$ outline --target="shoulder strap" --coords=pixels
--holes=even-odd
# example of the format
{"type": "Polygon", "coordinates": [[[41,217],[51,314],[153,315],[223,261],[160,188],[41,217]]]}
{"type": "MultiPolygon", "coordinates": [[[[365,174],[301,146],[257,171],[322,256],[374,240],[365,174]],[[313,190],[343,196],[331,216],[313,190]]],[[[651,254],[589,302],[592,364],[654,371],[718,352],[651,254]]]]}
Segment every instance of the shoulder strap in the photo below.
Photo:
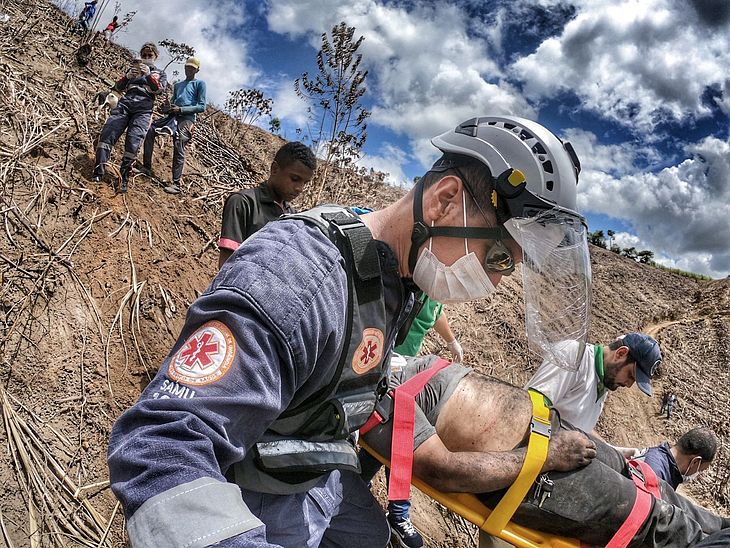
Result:
{"type": "Polygon", "coordinates": [[[341,377],[343,368],[352,350],[352,336],[354,307],[362,305],[382,298],[382,287],[380,267],[376,245],[368,228],[357,215],[347,208],[334,205],[323,205],[300,213],[285,215],[281,219],[299,219],[316,225],[338,248],[343,257],[348,281],[348,299],[346,315],[346,329],[336,371],[328,384],[296,407],[288,409],[281,414],[279,418],[287,418],[310,409],[324,402],[336,389],[341,377]]]}

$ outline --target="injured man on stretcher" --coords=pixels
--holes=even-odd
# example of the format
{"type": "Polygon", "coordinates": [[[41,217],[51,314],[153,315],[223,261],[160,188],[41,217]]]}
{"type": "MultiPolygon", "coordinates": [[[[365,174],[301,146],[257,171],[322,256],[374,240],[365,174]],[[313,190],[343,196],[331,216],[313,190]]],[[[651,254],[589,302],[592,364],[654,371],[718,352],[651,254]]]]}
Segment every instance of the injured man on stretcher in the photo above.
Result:
{"type": "MultiPolygon", "coordinates": [[[[479,373],[460,364],[451,364],[436,374],[417,395],[414,440],[413,475],[440,491],[474,493],[492,509],[519,474],[525,456],[532,415],[531,399],[527,391],[479,373]]],[[[552,484],[551,496],[545,497],[536,481],[511,520],[533,529],[574,538],[593,545],[605,546],[630,515],[637,494],[627,462],[619,452],[600,440],[561,422],[556,412],[551,410],[552,432],[544,470],[552,484]]],[[[652,507],[629,546],[694,546],[710,534],[730,527],[730,519],[715,515],[679,495],[660,479],[661,500],[652,499],[652,507]]],[[[373,427],[364,437],[365,442],[382,456],[390,460],[392,421],[373,427]]],[[[432,365],[438,357],[406,358],[407,365],[391,375],[391,388],[398,386],[432,365]]],[[[363,470],[364,480],[369,480],[376,470],[363,470]]]]}

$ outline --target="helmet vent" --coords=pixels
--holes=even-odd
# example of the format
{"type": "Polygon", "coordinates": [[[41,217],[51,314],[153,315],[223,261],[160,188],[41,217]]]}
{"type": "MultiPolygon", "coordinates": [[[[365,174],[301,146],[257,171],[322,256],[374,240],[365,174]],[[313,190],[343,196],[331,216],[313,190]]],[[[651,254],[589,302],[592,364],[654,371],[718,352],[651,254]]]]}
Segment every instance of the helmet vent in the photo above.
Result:
{"type": "Polygon", "coordinates": [[[542,163],[542,165],[544,170],[549,173],[553,173],[553,168],[552,164],[549,160],[542,163]]]}
{"type": "Polygon", "coordinates": [[[504,124],[504,128],[510,130],[516,127],[516,125],[509,123],[505,122],[504,124]]]}
{"type": "Polygon", "coordinates": [[[520,136],[523,141],[525,140],[529,140],[534,138],[532,134],[531,134],[527,131],[523,129],[520,133],[520,136]]]}
{"type": "Polygon", "coordinates": [[[552,180],[548,180],[547,182],[546,180],[546,187],[548,191],[553,191],[554,186],[554,182],[552,180]]]}
{"type": "Polygon", "coordinates": [[[538,154],[546,154],[547,152],[543,145],[540,142],[536,142],[534,146],[532,148],[533,153],[538,154]]]}

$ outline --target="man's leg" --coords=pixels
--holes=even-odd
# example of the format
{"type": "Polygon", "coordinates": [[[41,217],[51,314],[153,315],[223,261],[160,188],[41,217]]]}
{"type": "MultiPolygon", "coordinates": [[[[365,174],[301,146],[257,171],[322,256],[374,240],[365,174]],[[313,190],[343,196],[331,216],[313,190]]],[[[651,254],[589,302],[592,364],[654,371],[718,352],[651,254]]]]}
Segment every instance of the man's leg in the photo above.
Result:
{"type": "Polygon", "coordinates": [[[730,546],[730,528],[724,529],[707,537],[694,546],[694,548],[725,548],[730,546]]]}
{"type": "Polygon", "coordinates": [[[324,548],[346,547],[359,548],[378,548],[387,546],[390,536],[390,531],[381,508],[368,489],[367,485],[361,480],[360,476],[352,472],[341,472],[343,495],[336,512],[332,517],[328,528],[324,533],[320,546],[324,548]]]}
{"type": "Polygon", "coordinates": [[[121,192],[126,192],[130,171],[137,157],[138,151],[149,128],[152,114],[152,111],[141,110],[132,113],[126,135],[125,142],[125,150],[121,165],[121,173],[122,181],[121,192]]]}
{"type": "Polygon", "coordinates": [[[352,472],[333,471],[324,477],[310,491],[289,495],[274,495],[242,490],[244,500],[253,513],[265,524],[267,542],[285,547],[301,547],[314,548],[321,546],[381,547],[387,544],[389,533],[382,511],[358,475],[352,472]]]}
{"type": "Polygon", "coordinates": [[[173,146],[174,144],[173,154],[172,177],[174,185],[179,185],[183,172],[185,160],[185,148],[192,137],[193,123],[191,120],[181,120],[178,125],[177,135],[173,137],[173,146]]]}
{"type": "Polygon", "coordinates": [[[159,118],[153,122],[147,131],[144,139],[143,152],[143,167],[147,169],[151,170],[153,153],[156,135],[155,129],[162,126],[161,122],[167,121],[167,116],[159,118]]]}
{"type": "Polygon", "coordinates": [[[92,176],[100,178],[105,175],[106,165],[109,160],[113,146],[127,127],[129,120],[129,112],[123,104],[119,104],[118,106],[111,110],[110,114],[102,128],[96,150],[95,166],[92,176]]]}
{"type": "MultiPolygon", "coordinates": [[[[536,498],[533,487],[513,518],[515,522],[535,529],[579,539],[590,544],[604,546],[621,526],[629,515],[636,499],[636,488],[633,481],[595,458],[589,465],[571,472],[551,472],[547,475],[554,483],[550,498],[536,498]]],[[[682,546],[694,546],[708,531],[703,532],[701,524],[693,518],[697,516],[666,501],[654,501],[650,514],[630,545],[659,547],[682,546]]],[[[502,495],[493,494],[481,497],[489,504],[495,504],[502,495]]]]}

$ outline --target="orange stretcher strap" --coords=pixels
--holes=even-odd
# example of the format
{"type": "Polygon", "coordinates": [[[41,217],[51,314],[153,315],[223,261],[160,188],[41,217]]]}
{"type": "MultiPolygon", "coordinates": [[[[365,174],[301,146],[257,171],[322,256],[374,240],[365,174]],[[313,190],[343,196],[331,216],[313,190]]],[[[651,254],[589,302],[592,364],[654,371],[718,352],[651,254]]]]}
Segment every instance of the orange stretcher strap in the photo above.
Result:
{"type": "Polygon", "coordinates": [[[484,525],[483,529],[493,535],[499,535],[510,520],[526,496],[542,469],[547,458],[550,437],[551,433],[550,410],[545,403],[544,396],[537,391],[529,390],[529,394],[532,402],[533,416],[530,426],[531,430],[524,462],[518,476],[489,516],[484,525]]]}
{"type": "Polygon", "coordinates": [[[653,498],[661,499],[657,477],[652,468],[643,461],[629,460],[629,466],[632,479],[636,487],[636,499],[629,515],[619,529],[606,546],[606,548],[625,548],[632,540],[648,517],[653,505],[653,498]]]}

